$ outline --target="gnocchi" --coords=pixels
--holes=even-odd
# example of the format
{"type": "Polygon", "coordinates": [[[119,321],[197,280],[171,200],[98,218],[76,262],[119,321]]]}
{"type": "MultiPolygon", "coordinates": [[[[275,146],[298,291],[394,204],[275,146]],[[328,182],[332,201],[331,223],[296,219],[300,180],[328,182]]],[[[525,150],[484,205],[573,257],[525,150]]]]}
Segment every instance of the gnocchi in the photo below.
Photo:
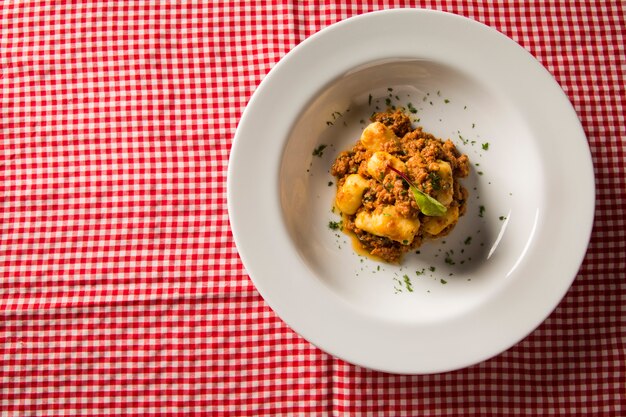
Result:
{"type": "Polygon", "coordinates": [[[398,110],[394,112],[376,113],[372,116],[372,123],[365,128],[353,148],[338,155],[331,169],[331,174],[337,178],[335,205],[341,212],[343,220],[343,230],[354,235],[360,247],[359,252],[363,250],[388,262],[399,262],[404,254],[419,247],[427,239],[434,239],[449,233],[465,212],[468,192],[457,180],[469,174],[469,161],[466,155],[462,155],[450,141],[445,144],[442,140],[411,126],[409,116],[398,110]],[[436,211],[424,209],[427,204],[438,206],[436,211]]]}
{"type": "Polygon", "coordinates": [[[437,169],[432,171],[437,179],[437,185],[434,189],[432,196],[445,206],[450,205],[453,200],[453,176],[451,167],[449,163],[438,159],[433,165],[437,166],[437,169]]]}
{"type": "Polygon", "coordinates": [[[400,159],[386,152],[380,151],[376,151],[369,159],[367,163],[367,173],[373,178],[380,181],[386,174],[388,170],[388,164],[403,172],[406,172],[406,166],[400,159]]]}
{"type": "Polygon", "coordinates": [[[443,232],[445,228],[457,222],[459,215],[459,210],[457,206],[453,206],[448,208],[446,212],[443,216],[424,216],[422,223],[422,230],[432,236],[436,236],[443,232]]]}
{"type": "Polygon", "coordinates": [[[368,150],[374,152],[383,150],[386,143],[395,143],[400,139],[395,135],[391,129],[382,123],[378,122],[375,122],[368,125],[361,134],[360,140],[363,146],[368,150]]]}
{"type": "Polygon", "coordinates": [[[359,207],[361,206],[363,194],[369,186],[369,181],[358,174],[351,174],[346,178],[344,183],[339,188],[336,195],[336,201],[335,203],[338,209],[343,213],[351,215],[351,214],[355,214],[359,207]]]}
{"type": "Polygon", "coordinates": [[[378,208],[372,212],[362,210],[357,213],[355,220],[356,227],[377,236],[385,237],[405,245],[411,244],[420,226],[420,222],[418,218],[407,218],[402,216],[394,206],[384,206],[378,208]]]}

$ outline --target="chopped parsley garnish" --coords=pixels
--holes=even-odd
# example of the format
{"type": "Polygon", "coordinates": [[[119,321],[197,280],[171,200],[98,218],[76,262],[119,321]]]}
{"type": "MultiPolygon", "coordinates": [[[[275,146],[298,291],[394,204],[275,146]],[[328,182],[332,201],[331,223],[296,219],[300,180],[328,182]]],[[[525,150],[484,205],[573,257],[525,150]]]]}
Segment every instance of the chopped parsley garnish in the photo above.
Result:
{"type": "Polygon", "coordinates": [[[434,266],[430,266],[429,269],[429,271],[434,272],[435,272],[436,268],[434,266]]]}
{"type": "Polygon", "coordinates": [[[431,184],[432,188],[436,191],[441,189],[441,179],[440,175],[436,172],[431,172],[429,173],[429,177],[431,184]]]}
{"type": "Polygon", "coordinates": [[[333,185],[334,183],[331,181],[329,181],[328,184],[329,187],[333,185]]]}
{"type": "Polygon", "coordinates": [[[447,284],[447,281],[443,279],[440,279],[441,284],[447,284]]]}
{"type": "Polygon", "coordinates": [[[484,206],[481,205],[479,208],[479,217],[484,217],[484,214],[486,210],[484,206]]]}
{"type": "Polygon", "coordinates": [[[390,98],[386,98],[385,101],[386,105],[389,106],[391,105],[391,100],[390,98]]]}
{"type": "Polygon", "coordinates": [[[404,274],[406,275],[403,275],[404,282],[408,291],[411,292],[413,292],[413,289],[412,284],[408,275],[404,274]]]}
{"type": "Polygon", "coordinates": [[[417,109],[415,108],[411,102],[410,101],[407,105],[408,110],[412,113],[414,114],[417,113],[417,109]]]}
{"type": "Polygon", "coordinates": [[[472,238],[473,237],[469,236],[465,239],[464,243],[465,245],[469,245],[471,242],[472,238]]]}
{"type": "Polygon", "coordinates": [[[500,216],[499,219],[500,220],[502,221],[507,219],[507,217],[505,216],[500,216]]]}
{"type": "Polygon", "coordinates": [[[341,221],[335,222],[337,221],[329,221],[328,226],[331,230],[340,230],[342,227],[342,223],[341,221]]]}
{"type": "Polygon", "coordinates": [[[482,143],[482,149],[486,151],[489,149],[489,144],[487,141],[486,143],[482,143]]]}
{"type": "Polygon", "coordinates": [[[312,155],[315,156],[322,157],[324,149],[328,146],[324,144],[322,144],[313,150],[312,155]]]}
{"type": "Polygon", "coordinates": [[[373,95],[369,94],[368,101],[368,105],[371,106],[372,100],[372,96],[373,95]]]}
{"type": "Polygon", "coordinates": [[[450,103],[450,100],[448,99],[444,99],[444,103],[446,104],[450,103]]]}

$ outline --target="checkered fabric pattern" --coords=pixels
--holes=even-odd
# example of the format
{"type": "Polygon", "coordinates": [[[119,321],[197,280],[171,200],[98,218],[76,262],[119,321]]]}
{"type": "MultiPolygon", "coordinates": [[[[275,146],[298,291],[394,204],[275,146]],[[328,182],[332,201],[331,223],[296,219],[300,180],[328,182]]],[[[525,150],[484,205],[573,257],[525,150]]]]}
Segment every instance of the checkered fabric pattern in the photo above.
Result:
{"type": "Polygon", "coordinates": [[[366,1],[362,2],[238,1],[6,1],[0,3],[0,272],[0,416],[156,415],[267,416],[626,416],[626,224],[626,116],[626,4],[622,1],[366,1]],[[587,133],[597,177],[596,221],[588,253],[571,291],[543,325],[516,346],[489,361],[459,371],[425,376],[390,375],[347,364],[315,348],[288,328],[263,301],[249,279],[237,253],[229,227],[225,189],[227,160],[238,120],[255,87],[281,57],[302,40],[334,22],[368,11],[408,6],[444,10],[473,18],[505,33],[533,54],[556,78],[573,103],[587,133]]]}

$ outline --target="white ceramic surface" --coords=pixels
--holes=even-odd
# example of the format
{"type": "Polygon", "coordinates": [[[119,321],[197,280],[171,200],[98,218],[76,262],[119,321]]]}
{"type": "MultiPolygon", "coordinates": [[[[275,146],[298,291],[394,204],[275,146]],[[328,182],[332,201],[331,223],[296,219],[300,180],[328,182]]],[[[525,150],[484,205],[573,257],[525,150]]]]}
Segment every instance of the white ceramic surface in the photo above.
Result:
{"type": "Polygon", "coordinates": [[[355,364],[395,373],[432,373],[462,368],[495,356],[524,338],[548,316],[570,287],[584,256],[591,231],[594,207],[594,184],[592,164],[586,138],[571,104],[549,73],[523,48],[491,28],[455,15],[433,11],[406,9],[365,14],[328,27],[297,46],[272,69],[254,94],[240,121],[231,153],[227,185],[229,213],[234,237],[242,260],[257,289],[279,316],[299,334],[325,351],[355,364]],[[472,162],[471,175],[463,181],[471,196],[467,213],[445,241],[424,243],[419,254],[408,254],[400,266],[382,264],[355,254],[348,237],[327,227],[340,218],[331,211],[335,189],[329,170],[335,156],[355,143],[372,112],[390,104],[418,110],[412,115],[417,123],[436,136],[453,140],[472,162]],[[321,156],[312,154],[320,145],[326,145],[321,156]]]}

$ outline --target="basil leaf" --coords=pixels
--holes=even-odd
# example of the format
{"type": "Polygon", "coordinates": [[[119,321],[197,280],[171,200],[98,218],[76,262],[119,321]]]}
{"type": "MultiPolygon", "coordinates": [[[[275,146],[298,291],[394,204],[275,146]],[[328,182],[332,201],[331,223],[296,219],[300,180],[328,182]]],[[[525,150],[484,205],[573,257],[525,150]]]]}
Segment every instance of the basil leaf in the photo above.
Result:
{"type": "Polygon", "coordinates": [[[447,208],[434,198],[418,189],[414,186],[410,185],[411,190],[416,201],[419,207],[421,212],[425,215],[430,216],[443,216],[447,212],[447,208]]]}
{"type": "Polygon", "coordinates": [[[390,165],[387,167],[392,170],[407,182],[418,205],[420,210],[424,215],[431,216],[443,216],[447,212],[447,208],[434,198],[418,189],[405,174],[390,165]]]}

